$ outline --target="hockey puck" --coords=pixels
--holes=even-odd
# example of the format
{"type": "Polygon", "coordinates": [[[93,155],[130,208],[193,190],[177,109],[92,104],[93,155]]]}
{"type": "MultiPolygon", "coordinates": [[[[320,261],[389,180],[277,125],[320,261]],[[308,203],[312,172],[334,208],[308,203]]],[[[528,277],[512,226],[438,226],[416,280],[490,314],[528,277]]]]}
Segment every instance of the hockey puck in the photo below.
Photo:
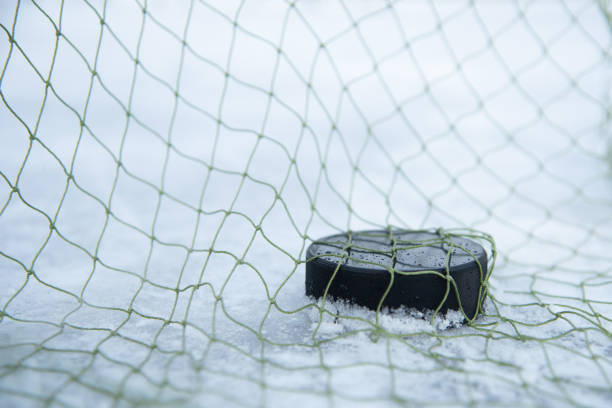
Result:
{"type": "Polygon", "coordinates": [[[307,295],[319,298],[325,295],[331,298],[344,300],[373,309],[380,307],[397,308],[402,306],[422,310],[463,310],[466,319],[472,320],[478,313],[486,295],[486,290],[483,284],[487,275],[487,254],[483,247],[474,241],[460,236],[437,231],[385,230],[374,230],[336,234],[313,242],[307,250],[306,275],[305,280],[307,295]]]}

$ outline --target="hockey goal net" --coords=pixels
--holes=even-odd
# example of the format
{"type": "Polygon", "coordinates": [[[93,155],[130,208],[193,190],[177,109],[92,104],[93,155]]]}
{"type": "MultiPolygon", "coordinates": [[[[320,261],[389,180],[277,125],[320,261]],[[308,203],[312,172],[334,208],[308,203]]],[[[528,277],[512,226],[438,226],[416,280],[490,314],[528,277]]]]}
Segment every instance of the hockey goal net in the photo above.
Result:
{"type": "Polygon", "coordinates": [[[610,2],[590,0],[498,1],[388,1],[376,0],[298,1],[26,0],[0,3],[0,406],[105,406],[330,406],[609,406],[612,400],[612,252],[612,181],[607,151],[611,133],[610,2]],[[483,315],[468,325],[459,325],[452,314],[423,320],[417,311],[375,312],[340,303],[315,301],[304,296],[304,251],[314,239],[337,232],[390,227],[411,229],[440,228],[478,239],[496,262],[483,315]]]}

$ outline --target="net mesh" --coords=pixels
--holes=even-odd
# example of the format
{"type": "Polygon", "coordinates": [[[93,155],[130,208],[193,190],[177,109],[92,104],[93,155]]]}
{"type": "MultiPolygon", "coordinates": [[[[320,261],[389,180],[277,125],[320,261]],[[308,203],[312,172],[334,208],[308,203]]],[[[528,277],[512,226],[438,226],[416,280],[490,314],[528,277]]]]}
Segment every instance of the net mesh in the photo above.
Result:
{"type": "Polygon", "coordinates": [[[455,1],[146,1],[3,1],[0,5],[0,121],[2,128],[0,163],[0,400],[4,406],[289,406],[441,406],[608,406],[612,400],[611,291],[612,188],[610,175],[611,11],[609,1],[562,0],[489,2],[455,1]],[[474,238],[486,246],[492,271],[483,316],[463,326],[451,312],[436,317],[420,310],[372,311],[342,303],[310,299],[303,294],[306,246],[321,236],[352,230],[390,227],[411,229],[439,228],[474,238]]]}

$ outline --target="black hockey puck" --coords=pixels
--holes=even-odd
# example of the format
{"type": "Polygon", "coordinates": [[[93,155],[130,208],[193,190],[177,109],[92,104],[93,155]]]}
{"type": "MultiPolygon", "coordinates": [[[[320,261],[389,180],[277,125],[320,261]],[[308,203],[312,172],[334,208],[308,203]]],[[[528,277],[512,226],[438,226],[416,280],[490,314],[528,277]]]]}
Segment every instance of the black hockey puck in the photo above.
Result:
{"type": "Polygon", "coordinates": [[[333,235],[313,242],[307,251],[306,276],[306,294],[320,299],[326,292],[329,298],[348,300],[353,303],[376,310],[382,302],[382,307],[397,308],[404,306],[421,310],[437,310],[441,312],[462,309],[467,319],[471,320],[478,314],[486,293],[483,283],[487,274],[487,254],[482,246],[470,239],[440,231],[381,230],[352,232],[333,235]]]}

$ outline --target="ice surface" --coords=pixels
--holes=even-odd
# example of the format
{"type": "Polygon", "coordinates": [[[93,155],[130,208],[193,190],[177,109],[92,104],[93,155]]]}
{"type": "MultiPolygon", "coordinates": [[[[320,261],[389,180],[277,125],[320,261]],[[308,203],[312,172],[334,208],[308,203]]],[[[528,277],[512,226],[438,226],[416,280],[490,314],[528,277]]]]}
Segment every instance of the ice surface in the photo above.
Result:
{"type": "Polygon", "coordinates": [[[609,406],[612,402],[611,290],[612,180],[605,152],[610,139],[610,28],[597,1],[484,2],[449,1],[163,1],[75,1],[0,2],[0,311],[0,406],[68,406],[302,406],[306,407],[463,405],[502,406],[609,406]],[[497,242],[498,257],[484,314],[473,326],[458,325],[458,315],[422,316],[414,310],[381,314],[340,303],[316,303],[303,294],[305,248],[312,240],[343,231],[389,226],[405,228],[470,227],[490,233],[497,242]]]}

